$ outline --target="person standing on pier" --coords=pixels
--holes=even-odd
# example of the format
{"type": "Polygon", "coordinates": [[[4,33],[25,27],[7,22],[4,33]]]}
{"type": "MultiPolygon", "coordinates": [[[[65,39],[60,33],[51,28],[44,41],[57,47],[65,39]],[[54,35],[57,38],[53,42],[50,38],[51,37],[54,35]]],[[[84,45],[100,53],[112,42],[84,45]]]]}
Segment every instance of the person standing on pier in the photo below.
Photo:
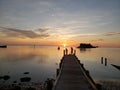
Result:
{"type": "Polygon", "coordinates": [[[71,56],[73,53],[73,47],[71,47],[71,56]]]}
{"type": "Polygon", "coordinates": [[[64,48],[63,52],[64,56],[66,54],[66,50],[64,48]]]}
{"type": "Polygon", "coordinates": [[[76,50],[74,50],[74,55],[76,55],[76,50]]]}
{"type": "Polygon", "coordinates": [[[66,50],[66,55],[68,55],[68,49],[66,47],[65,52],[66,50]]]}

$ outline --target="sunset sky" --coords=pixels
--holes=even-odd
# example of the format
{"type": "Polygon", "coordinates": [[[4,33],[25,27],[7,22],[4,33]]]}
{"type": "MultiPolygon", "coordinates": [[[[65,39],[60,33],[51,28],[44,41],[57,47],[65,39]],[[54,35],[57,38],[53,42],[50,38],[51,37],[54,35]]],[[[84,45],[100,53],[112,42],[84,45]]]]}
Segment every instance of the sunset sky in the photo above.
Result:
{"type": "Polygon", "coordinates": [[[12,44],[10,45],[18,44],[31,45],[35,44],[40,45],[61,45],[65,44],[68,46],[76,46],[80,44],[78,43],[92,43],[93,45],[113,47],[120,47],[120,0],[0,0],[0,44],[12,44]]]}

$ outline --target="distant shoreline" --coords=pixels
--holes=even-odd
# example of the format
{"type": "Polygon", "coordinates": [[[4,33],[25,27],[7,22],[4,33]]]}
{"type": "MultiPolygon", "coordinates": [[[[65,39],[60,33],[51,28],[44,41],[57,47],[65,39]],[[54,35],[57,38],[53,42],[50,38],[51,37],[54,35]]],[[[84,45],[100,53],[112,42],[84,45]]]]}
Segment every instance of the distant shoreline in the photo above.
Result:
{"type": "MultiPolygon", "coordinates": [[[[35,46],[33,45],[28,45],[16,44],[5,44],[8,46],[35,46]]],[[[61,45],[34,45],[37,46],[45,46],[56,47],[60,46],[61,47],[65,47],[61,45]]],[[[109,47],[105,46],[98,46],[95,48],[120,48],[120,47],[113,47],[107,46],[109,47]]],[[[74,47],[78,48],[77,44],[76,46],[65,46],[68,47],[74,47]]],[[[87,49],[87,48],[86,47],[86,49],[87,49]]]]}

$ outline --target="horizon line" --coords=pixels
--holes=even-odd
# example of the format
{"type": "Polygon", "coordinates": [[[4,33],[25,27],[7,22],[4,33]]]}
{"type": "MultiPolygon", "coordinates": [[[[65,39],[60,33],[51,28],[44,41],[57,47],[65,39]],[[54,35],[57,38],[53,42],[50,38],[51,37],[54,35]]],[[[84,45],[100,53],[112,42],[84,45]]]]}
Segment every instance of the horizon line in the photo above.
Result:
{"type": "MultiPolygon", "coordinates": [[[[64,47],[63,45],[39,45],[39,44],[4,44],[4,45],[7,45],[7,46],[57,46],[57,47],[60,46],[60,47],[64,47]]],[[[113,47],[113,46],[98,46],[98,48],[120,48],[120,47],[113,47]]],[[[77,48],[77,46],[72,46],[71,44],[70,46],[66,46],[66,47],[76,47],[77,48]]],[[[3,44],[2,44],[3,45],[3,44]]]]}

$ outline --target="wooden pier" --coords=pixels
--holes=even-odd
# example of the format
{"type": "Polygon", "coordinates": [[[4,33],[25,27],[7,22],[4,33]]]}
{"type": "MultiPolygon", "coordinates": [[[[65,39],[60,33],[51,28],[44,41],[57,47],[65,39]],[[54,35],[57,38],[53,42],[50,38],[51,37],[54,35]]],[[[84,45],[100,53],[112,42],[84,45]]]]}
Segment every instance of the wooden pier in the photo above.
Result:
{"type": "Polygon", "coordinates": [[[89,74],[89,71],[85,70],[84,66],[83,66],[75,55],[64,55],[59,65],[59,69],[57,69],[57,77],[53,87],[53,90],[97,90],[96,86],[94,82],[89,74]]]}

